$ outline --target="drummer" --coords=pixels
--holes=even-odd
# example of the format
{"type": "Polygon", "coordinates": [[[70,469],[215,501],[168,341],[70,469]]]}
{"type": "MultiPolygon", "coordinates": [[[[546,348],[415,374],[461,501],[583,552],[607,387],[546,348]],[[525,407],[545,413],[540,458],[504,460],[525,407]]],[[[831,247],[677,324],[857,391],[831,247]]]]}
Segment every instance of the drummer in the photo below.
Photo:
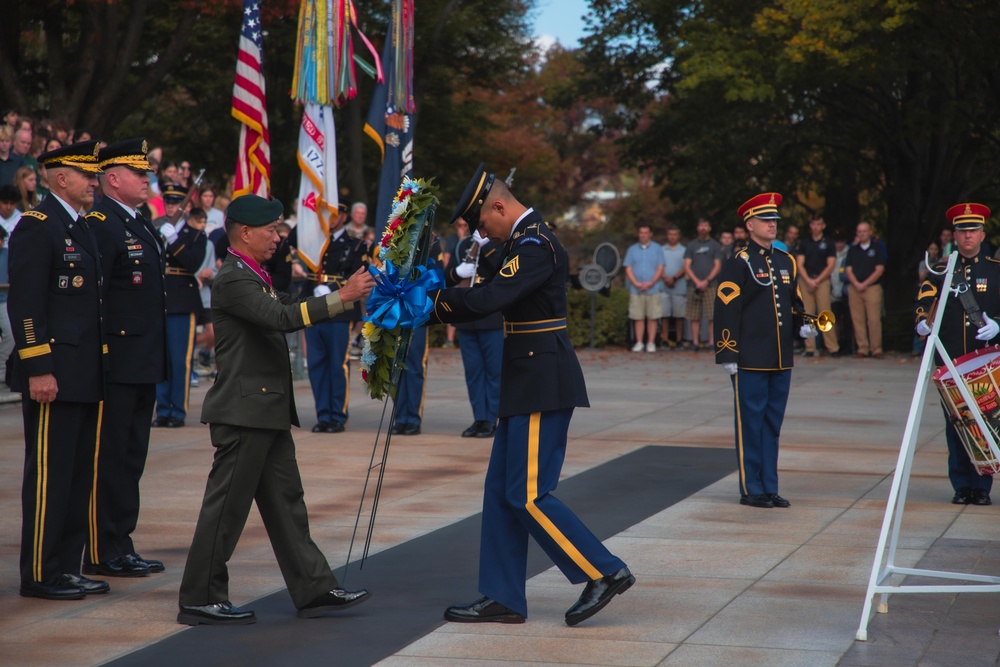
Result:
{"type": "MultiPolygon", "coordinates": [[[[981,250],[985,235],[983,227],[992,212],[986,206],[975,203],[962,203],[947,209],[946,216],[953,226],[955,246],[958,252],[952,285],[966,284],[981,312],[983,325],[977,327],[958,297],[949,295],[938,335],[949,356],[953,359],[1000,342],[1000,326],[991,318],[1000,315],[1000,262],[981,250]]],[[[949,479],[955,491],[952,504],[991,505],[992,475],[979,475],[945,409],[946,424],[945,431],[949,455],[948,460],[949,479]]],[[[920,286],[915,311],[917,333],[922,336],[930,334],[935,310],[948,260],[946,255],[934,267],[920,286]]],[[[936,363],[943,364],[939,356],[936,363]]]]}

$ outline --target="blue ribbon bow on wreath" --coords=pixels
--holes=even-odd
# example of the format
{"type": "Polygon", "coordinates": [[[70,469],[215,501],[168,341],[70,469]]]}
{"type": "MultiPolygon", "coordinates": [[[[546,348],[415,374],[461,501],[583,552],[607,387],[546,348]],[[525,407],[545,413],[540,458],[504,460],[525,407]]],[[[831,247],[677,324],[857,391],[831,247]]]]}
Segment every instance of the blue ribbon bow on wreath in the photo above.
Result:
{"type": "Polygon", "coordinates": [[[428,297],[428,291],[444,288],[443,273],[431,263],[426,266],[416,266],[418,276],[412,280],[408,277],[401,277],[397,268],[389,260],[384,263],[384,272],[373,266],[369,266],[369,271],[375,280],[375,286],[366,304],[369,315],[363,319],[390,331],[398,325],[404,328],[416,328],[428,320],[434,304],[428,297]]]}

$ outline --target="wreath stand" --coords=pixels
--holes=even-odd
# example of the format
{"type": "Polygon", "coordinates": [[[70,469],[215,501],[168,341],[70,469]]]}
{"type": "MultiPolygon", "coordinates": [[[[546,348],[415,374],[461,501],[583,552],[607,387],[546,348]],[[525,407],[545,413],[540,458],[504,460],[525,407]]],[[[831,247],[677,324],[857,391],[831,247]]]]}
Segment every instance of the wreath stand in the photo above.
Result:
{"type": "Polygon", "coordinates": [[[987,426],[978,405],[960,376],[938,336],[946,304],[951,292],[952,279],[958,255],[956,250],[949,258],[931,332],[928,336],[911,403],[908,417],[888,499],[856,639],[866,641],[874,594],[880,594],[877,613],[888,613],[888,598],[890,594],[917,593],[931,593],[1000,592],[1000,577],[899,567],[894,564],[917,436],[930,377],[934,369],[934,356],[937,351],[956,382],[956,386],[984,436],[994,457],[1000,460],[1000,451],[991,431],[987,426]],[[907,585],[891,583],[893,576],[918,576],[948,580],[976,582],[971,584],[907,585]]]}

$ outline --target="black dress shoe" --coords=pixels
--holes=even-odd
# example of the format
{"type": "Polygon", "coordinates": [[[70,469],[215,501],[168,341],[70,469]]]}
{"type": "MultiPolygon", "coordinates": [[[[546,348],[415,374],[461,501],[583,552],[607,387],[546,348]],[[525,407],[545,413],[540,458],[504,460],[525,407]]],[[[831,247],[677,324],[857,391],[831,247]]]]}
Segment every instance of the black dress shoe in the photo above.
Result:
{"type": "Polygon", "coordinates": [[[141,577],[148,576],[151,570],[147,565],[132,558],[131,555],[114,557],[105,563],[84,563],[82,570],[84,574],[93,575],[115,577],[141,577]]]}
{"type": "Polygon", "coordinates": [[[86,595],[85,591],[79,586],[67,583],[61,577],[51,582],[38,582],[30,581],[20,583],[20,596],[25,597],[32,597],[51,600],[75,600],[84,599],[86,595]]]}
{"type": "Polygon", "coordinates": [[[159,560],[144,558],[135,553],[133,553],[128,555],[132,560],[141,564],[145,564],[151,573],[159,573],[165,571],[165,567],[163,562],[159,560]]]}
{"type": "Polygon", "coordinates": [[[152,427],[166,427],[169,419],[165,417],[156,417],[151,424],[152,427]]]}
{"type": "Polygon", "coordinates": [[[404,430],[409,426],[403,423],[396,423],[390,428],[390,433],[397,435],[403,434],[404,430]]]}
{"type": "Polygon", "coordinates": [[[184,427],[185,423],[183,420],[175,418],[169,418],[165,425],[168,428],[177,428],[184,427]]]}
{"type": "Polygon", "coordinates": [[[345,427],[343,423],[335,421],[332,421],[326,425],[324,432],[329,433],[340,433],[344,431],[345,427]]]}
{"type": "Polygon", "coordinates": [[[594,615],[606,606],[614,596],[623,593],[635,583],[635,579],[626,566],[615,573],[587,583],[582,594],[575,604],[566,612],[565,619],[567,625],[574,626],[594,615]]]}
{"type": "Polygon", "coordinates": [[[463,605],[454,605],[447,608],[444,614],[445,620],[453,622],[475,623],[480,622],[495,622],[513,624],[525,623],[525,617],[488,597],[484,597],[471,603],[463,605]]]}
{"type": "Polygon", "coordinates": [[[970,504],[982,506],[991,505],[992,503],[989,495],[986,491],[979,489],[971,491],[971,497],[970,504]]]}
{"type": "Polygon", "coordinates": [[[327,611],[336,611],[348,608],[362,603],[368,599],[371,595],[367,589],[361,589],[357,591],[348,591],[338,588],[325,593],[298,610],[297,614],[298,618],[316,618],[321,616],[327,611]]]}
{"type": "Polygon", "coordinates": [[[86,595],[99,594],[104,594],[110,592],[110,585],[104,581],[96,581],[80,575],[67,573],[61,576],[59,580],[68,586],[76,586],[83,590],[86,595]]]}
{"type": "Polygon", "coordinates": [[[328,422],[320,421],[312,428],[312,433],[320,433],[325,432],[328,426],[328,422]]]}
{"type": "Polygon", "coordinates": [[[952,499],[951,504],[962,504],[966,505],[971,503],[973,499],[972,494],[972,490],[968,488],[962,488],[957,490],[952,499]]]}
{"type": "Polygon", "coordinates": [[[210,625],[240,625],[256,623],[256,616],[252,610],[242,609],[233,606],[231,602],[225,601],[218,603],[203,605],[180,605],[180,610],[177,619],[177,623],[194,626],[201,624],[210,625]]]}
{"type": "Polygon", "coordinates": [[[777,494],[766,494],[772,503],[774,507],[779,508],[785,508],[790,507],[791,503],[786,499],[777,494]]]}
{"type": "Polygon", "coordinates": [[[402,435],[411,436],[420,434],[421,428],[419,424],[407,424],[404,428],[400,433],[402,435]]]}
{"type": "Polygon", "coordinates": [[[466,429],[462,432],[461,436],[466,438],[471,437],[477,437],[477,435],[480,431],[482,426],[485,422],[478,420],[476,420],[466,429]]]}
{"type": "Polygon", "coordinates": [[[775,505],[767,494],[752,494],[741,496],[740,504],[761,508],[774,508],[775,505]]]}
{"type": "Polygon", "coordinates": [[[495,434],[497,429],[496,422],[491,423],[486,421],[481,421],[482,427],[475,433],[474,437],[481,438],[492,438],[495,434]]]}

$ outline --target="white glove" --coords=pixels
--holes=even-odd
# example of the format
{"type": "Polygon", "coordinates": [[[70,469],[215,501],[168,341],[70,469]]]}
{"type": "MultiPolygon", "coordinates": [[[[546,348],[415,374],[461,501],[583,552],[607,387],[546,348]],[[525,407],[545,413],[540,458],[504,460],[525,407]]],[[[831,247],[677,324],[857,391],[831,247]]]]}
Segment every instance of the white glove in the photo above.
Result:
{"type": "Polygon", "coordinates": [[[737,363],[725,363],[721,365],[730,375],[734,375],[738,372],[738,367],[737,363]]]}
{"type": "Polygon", "coordinates": [[[168,222],[164,222],[159,228],[159,232],[167,241],[169,245],[175,242],[178,236],[177,231],[174,225],[168,222]]]}
{"type": "Polygon", "coordinates": [[[455,270],[456,274],[461,278],[470,278],[475,275],[476,271],[475,265],[471,263],[461,263],[455,270]]]}
{"type": "Polygon", "coordinates": [[[921,336],[926,336],[930,334],[932,330],[930,326],[928,325],[927,320],[921,320],[916,326],[916,333],[921,336]]]}
{"type": "Polygon", "coordinates": [[[326,285],[319,285],[314,288],[313,293],[313,297],[321,297],[331,293],[332,290],[326,285]]]}
{"type": "Polygon", "coordinates": [[[1000,333],[1000,326],[993,320],[984,314],[983,315],[984,324],[977,332],[976,339],[982,341],[987,341],[992,339],[1000,333]]]}
{"type": "Polygon", "coordinates": [[[481,247],[485,245],[489,242],[489,238],[483,238],[480,234],[477,229],[473,234],[472,239],[481,247]]]}
{"type": "Polygon", "coordinates": [[[812,338],[818,336],[818,330],[811,324],[806,324],[801,327],[799,331],[799,335],[803,338],[812,338]]]}

